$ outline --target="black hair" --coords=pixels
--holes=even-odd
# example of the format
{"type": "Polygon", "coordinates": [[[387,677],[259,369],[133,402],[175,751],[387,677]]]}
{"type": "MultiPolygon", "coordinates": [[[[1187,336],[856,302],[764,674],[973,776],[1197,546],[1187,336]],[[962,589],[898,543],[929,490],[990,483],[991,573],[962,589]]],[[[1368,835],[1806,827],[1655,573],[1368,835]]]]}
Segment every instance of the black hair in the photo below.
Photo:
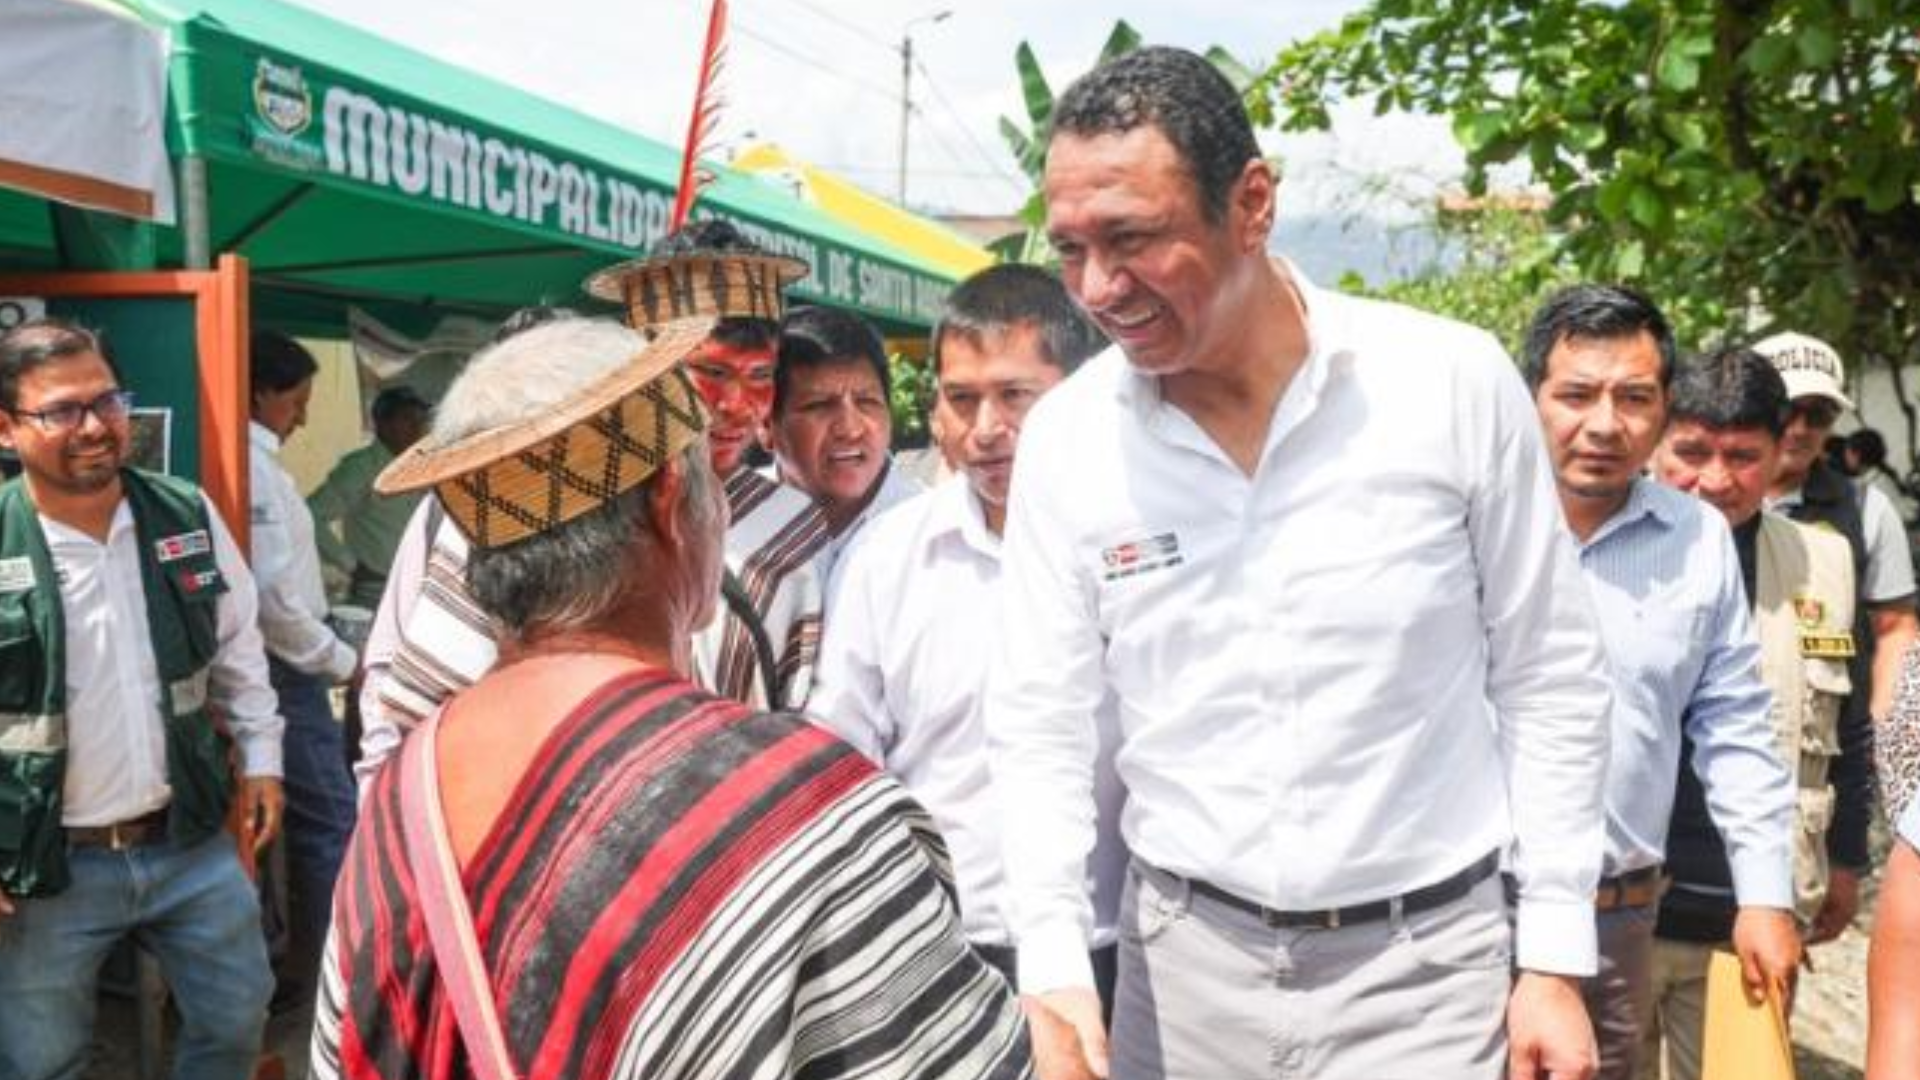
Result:
{"type": "Polygon", "coordinates": [[[118,372],[100,334],[75,322],[63,318],[46,316],[24,321],[0,333],[0,407],[10,411],[17,406],[20,379],[31,372],[56,361],[89,354],[100,356],[118,381],[118,372]]]}
{"type": "Polygon", "coordinates": [[[1851,433],[1845,437],[1845,447],[1858,459],[1860,470],[1875,469],[1885,471],[1888,452],[1886,441],[1878,431],[1870,428],[1862,428],[1851,433]]]}
{"type": "Polygon", "coordinates": [[[318,363],[309,351],[291,337],[275,330],[258,330],[252,336],[250,342],[250,377],[252,393],[277,393],[289,390],[312,378],[318,370],[318,363]]]}
{"type": "MultiPolygon", "coordinates": [[[[751,240],[729,221],[719,218],[708,218],[689,223],[665,237],[649,251],[648,258],[674,257],[699,252],[713,252],[764,255],[766,250],[751,240]]],[[[726,316],[717,320],[709,336],[710,340],[733,349],[758,349],[774,345],[781,331],[777,320],[734,316],[726,316]]]]}
{"type": "Polygon", "coordinates": [[[1764,429],[1777,439],[1784,433],[1791,403],[1782,377],[1767,359],[1746,346],[1731,346],[1715,350],[1683,366],[1672,383],[1668,412],[1670,422],[1694,422],[1712,429],[1764,429]]]}
{"type": "Polygon", "coordinates": [[[1109,60],[1072,83],[1058,101],[1053,112],[1050,140],[1064,133],[1080,136],[1126,133],[1150,124],[1166,136],[1196,184],[1205,218],[1214,224],[1223,220],[1232,188],[1250,162],[1261,156],[1244,103],[1229,81],[1205,58],[1183,49],[1156,46],[1139,49],[1109,60]]]}
{"type": "Polygon", "coordinates": [[[936,375],[940,370],[942,346],[949,335],[958,335],[979,345],[984,339],[1027,325],[1037,330],[1043,359],[1066,375],[1108,345],[1106,339],[1083,315],[1057,277],[1042,268],[1021,264],[998,264],[974,274],[950,292],[930,338],[930,354],[936,375]]]}
{"type": "Polygon", "coordinates": [[[1633,337],[1644,331],[1653,337],[1660,359],[1659,379],[1663,389],[1671,386],[1675,374],[1677,351],[1671,327],[1663,313],[1648,297],[1634,289],[1619,285],[1584,283],[1558,290],[1537,310],[1526,333],[1522,350],[1523,371],[1529,388],[1536,391],[1548,376],[1548,364],[1553,348],[1567,340],[1607,340],[1633,337]]]}
{"type": "Polygon", "coordinates": [[[884,398],[891,398],[891,377],[883,341],[871,325],[859,316],[841,309],[817,306],[794,308],[781,323],[775,374],[775,393],[772,414],[780,416],[792,391],[792,378],[795,370],[851,362],[865,363],[876,376],[884,398]]]}

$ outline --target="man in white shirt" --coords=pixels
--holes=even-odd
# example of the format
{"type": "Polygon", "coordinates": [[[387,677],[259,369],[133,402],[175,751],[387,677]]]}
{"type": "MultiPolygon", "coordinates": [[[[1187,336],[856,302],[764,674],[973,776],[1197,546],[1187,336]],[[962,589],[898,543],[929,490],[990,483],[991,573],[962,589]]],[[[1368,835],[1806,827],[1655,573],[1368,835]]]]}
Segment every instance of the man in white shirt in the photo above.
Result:
{"type": "Polygon", "coordinates": [[[432,412],[429,403],[411,388],[400,384],[380,390],[370,408],[374,440],[344,455],[306,500],[317,526],[315,537],[319,553],[327,565],[348,578],[347,600],[370,610],[378,605],[397,546],[420,497],[418,492],[388,497],[372,491],[374,478],[397,456],[426,433],[432,412]]]}
{"type": "Polygon", "coordinates": [[[1609,688],[1601,648],[1527,392],[1504,351],[1487,333],[1418,312],[1321,291],[1267,251],[1277,188],[1235,91],[1202,57],[1153,47],[1106,62],[1057,102],[1045,176],[1049,230],[1069,290],[1116,345],[1039,403],[1027,420],[1009,508],[1001,597],[1006,611],[986,711],[997,788],[1003,791],[1009,904],[1022,988],[1048,1010],[1033,1009],[1041,1075],[1063,1075],[1049,1048],[1064,1016],[1097,1073],[1109,1059],[1085,955],[1091,916],[1081,872],[1094,840],[1091,798],[1101,700],[1117,697],[1123,738],[1115,758],[1129,797],[1122,827],[1134,860],[1123,905],[1111,1068],[1115,1077],[1499,1077],[1589,1077],[1595,1049],[1578,982],[1595,971],[1594,888],[1601,860],[1609,688]],[[1516,930],[1494,868],[1503,860],[1514,876],[1516,930]]]}
{"type": "Polygon", "coordinates": [[[75,1077],[85,1072],[101,964],[121,941],[135,937],[157,957],[180,1014],[173,1075],[242,1080],[253,1071],[272,986],[255,893],[225,827],[236,786],[229,751],[236,750],[242,843],[264,846],[280,828],[281,729],[257,627],[253,580],[221,518],[190,483],[129,468],[129,401],[97,337],[76,325],[53,319],[26,322],[0,335],[0,444],[17,452],[26,473],[0,487],[0,1077],[75,1077]]]}
{"type": "Polygon", "coordinates": [[[250,341],[251,402],[250,451],[252,563],[259,582],[261,632],[267,650],[271,680],[286,722],[287,860],[292,943],[282,1000],[293,1000],[305,992],[329,923],[333,886],[355,824],[357,800],[345,750],[344,726],[333,712],[330,687],[352,678],[358,655],[330,627],[312,514],[276,455],[287,438],[304,423],[317,363],[304,347],[281,333],[259,330],[250,341]]]}
{"type": "Polygon", "coordinates": [[[1793,911],[1792,841],[1795,799],[1792,780],[1775,752],[1768,694],[1733,535],[1713,508],[1642,475],[1666,426],[1676,351],[1668,320],[1645,296],[1618,286],[1582,284],[1556,292],[1537,312],[1526,336],[1524,356],[1568,524],[1574,534],[1614,678],[1605,860],[1595,908],[1601,968],[1585,989],[1599,1044],[1601,1080],[1631,1080],[1644,1028],[1653,1024],[1654,930],[1679,769],[1690,770],[1728,847],[1740,916],[1731,938],[1751,974],[1754,993],[1791,979],[1800,953],[1793,911]]]}
{"type": "MultiPolygon", "coordinates": [[[[991,784],[982,711],[988,660],[1001,626],[997,591],[1007,498],[1023,419],[1030,406],[1105,344],[1079,314],[1057,279],[1037,267],[1005,263],[978,273],[951,292],[930,347],[938,387],[931,426],[953,477],[875,518],[845,554],[838,590],[829,612],[812,711],[821,722],[898,778],[931,813],[953,856],[964,929],[971,944],[1012,981],[1015,957],[1003,910],[1000,844],[1004,826],[991,784]]],[[[1110,762],[1116,722],[1110,706],[1101,712],[1104,755],[1095,780],[1100,836],[1088,869],[1096,898],[1092,959],[1103,1003],[1111,1002],[1116,916],[1126,855],[1117,835],[1122,793],[1110,762]]]]}

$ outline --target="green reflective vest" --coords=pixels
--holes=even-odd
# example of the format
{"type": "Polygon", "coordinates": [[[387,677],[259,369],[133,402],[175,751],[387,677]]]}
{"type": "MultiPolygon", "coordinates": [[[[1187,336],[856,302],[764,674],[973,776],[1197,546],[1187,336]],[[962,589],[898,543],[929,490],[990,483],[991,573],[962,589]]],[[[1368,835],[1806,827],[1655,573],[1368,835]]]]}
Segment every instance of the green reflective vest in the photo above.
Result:
{"type": "MultiPolygon", "coordinates": [[[[62,808],[67,745],[65,626],[59,583],[36,511],[20,477],[0,486],[0,889],[15,896],[43,896],[60,892],[69,882],[62,808]]],[[[170,840],[185,845],[207,838],[223,826],[233,791],[229,738],[213,723],[207,709],[209,666],[218,648],[217,602],[228,586],[216,563],[206,508],[196,487],[172,478],[125,468],[121,474],[139,549],[150,642],[160,683],[159,710],[164,722],[168,780],[172,791],[168,823],[170,840]]]]}

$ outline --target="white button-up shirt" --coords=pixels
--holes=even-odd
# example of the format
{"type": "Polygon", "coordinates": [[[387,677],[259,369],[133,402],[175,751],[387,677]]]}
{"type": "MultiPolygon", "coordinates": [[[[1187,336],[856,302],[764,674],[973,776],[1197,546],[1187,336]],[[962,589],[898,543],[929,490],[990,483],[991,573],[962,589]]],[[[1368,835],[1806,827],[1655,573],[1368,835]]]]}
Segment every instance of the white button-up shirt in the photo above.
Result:
{"type": "Polygon", "coordinates": [[[1775,753],[1768,691],[1759,676],[1760,654],[1732,536],[1721,514],[1692,497],[1643,479],[1635,481],[1626,504],[1580,546],[1580,557],[1615,680],[1607,803],[1606,874],[1613,875],[1658,865],[1663,861],[1679,768],[1690,767],[1700,776],[1714,822],[1726,839],[1736,893],[1742,905],[1793,908],[1792,841],[1795,801],[1793,779],[1775,753]],[[1681,762],[1682,727],[1693,742],[1693,760],[1681,762]]]}
{"type": "MultiPolygon", "coordinates": [[[[160,681],[151,642],[137,533],[130,505],[123,500],[113,517],[106,543],[42,515],[39,520],[58,576],[64,625],[68,758],[63,787],[63,824],[72,827],[103,825],[137,818],[170,802],[160,681]]],[[[228,587],[216,604],[219,647],[209,670],[209,703],[224,718],[239,751],[245,776],[281,776],[281,721],[257,630],[254,582],[219,514],[209,504],[207,509],[217,565],[228,587]]]]}
{"type": "Polygon", "coordinates": [[[1517,963],[1529,969],[1587,975],[1596,965],[1592,891],[1600,868],[1609,693],[1602,650],[1529,398],[1507,355],[1487,333],[1409,309],[1317,291],[1293,272],[1307,311],[1311,351],[1279,402],[1254,474],[1244,474],[1200,427],[1112,348],[1036,404],[1023,429],[1006,535],[1002,628],[987,715],[997,781],[1016,827],[1005,832],[1010,905],[1025,990],[1091,985],[1084,949],[1089,914],[1079,872],[1094,840],[1091,788],[1098,742],[1094,717],[1105,693],[1118,695],[1122,733],[1117,766],[1128,793],[1123,832],[1136,858],[1277,909],[1314,910],[1389,898],[1454,875],[1493,849],[1507,849],[1518,886],[1517,963]]]}
{"type": "MultiPolygon", "coordinates": [[[[837,597],[829,610],[815,692],[808,708],[818,720],[897,778],[932,815],[953,854],[964,931],[970,940],[992,945],[1011,945],[1003,908],[1000,802],[993,797],[982,712],[989,658],[1002,625],[997,588],[1001,570],[1000,547],[964,477],[956,477],[874,519],[843,557],[837,597]]],[[[1094,945],[1112,943],[1126,858],[1117,830],[1123,792],[1110,764],[1117,733],[1113,708],[1101,709],[1102,757],[1094,779],[1100,832],[1087,871],[1095,901],[1094,945]]]]}
{"type": "Polygon", "coordinates": [[[325,621],[328,609],[310,510],[276,457],[282,442],[273,432],[256,422],[250,422],[251,554],[258,581],[261,630],[269,653],[299,671],[343,681],[352,675],[358,658],[354,650],[338,639],[325,621]]]}

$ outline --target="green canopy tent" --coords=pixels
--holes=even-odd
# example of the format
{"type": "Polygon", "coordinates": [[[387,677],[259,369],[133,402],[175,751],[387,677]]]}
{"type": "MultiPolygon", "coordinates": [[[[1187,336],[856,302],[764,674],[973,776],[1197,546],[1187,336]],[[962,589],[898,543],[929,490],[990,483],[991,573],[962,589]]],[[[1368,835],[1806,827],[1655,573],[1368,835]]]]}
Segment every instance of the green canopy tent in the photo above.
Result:
{"type": "MultiPolygon", "coordinates": [[[[155,227],[151,258],[165,266],[203,267],[220,252],[239,252],[251,263],[256,319],[296,329],[336,333],[350,303],[403,326],[454,311],[494,316],[533,301],[580,303],[579,283],[589,272],[646,250],[664,234],[678,167],[678,151],[294,6],[267,0],[117,0],[172,35],[170,143],[179,163],[180,227],[155,227]]],[[[952,280],[881,240],[859,234],[765,182],[719,167],[695,214],[725,216],[769,248],[804,259],[814,271],[796,290],[802,298],[857,310],[896,335],[929,327],[952,280]]],[[[0,193],[0,250],[21,265],[72,265],[60,252],[88,218],[68,215],[58,230],[22,196],[0,193]]],[[[94,238],[93,250],[141,250],[94,238]]]]}

